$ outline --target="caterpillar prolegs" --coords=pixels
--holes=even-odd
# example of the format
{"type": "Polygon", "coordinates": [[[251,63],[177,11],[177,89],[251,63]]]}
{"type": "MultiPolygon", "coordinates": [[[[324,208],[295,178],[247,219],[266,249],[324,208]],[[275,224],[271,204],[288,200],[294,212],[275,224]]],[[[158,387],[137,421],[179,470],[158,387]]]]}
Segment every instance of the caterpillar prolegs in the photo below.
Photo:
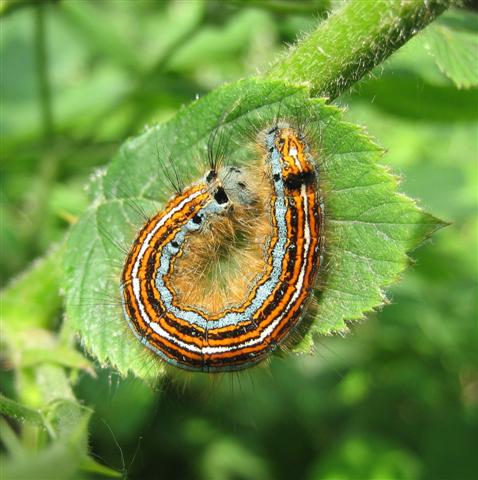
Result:
{"type": "Polygon", "coordinates": [[[323,206],[321,200],[318,164],[299,129],[283,122],[259,134],[260,162],[254,167],[214,166],[198,181],[183,189],[143,226],[132,245],[124,265],[121,280],[124,314],[135,336],[147,347],[168,363],[186,370],[212,372],[241,370],[261,362],[286,340],[303,319],[311,301],[321,261],[323,231],[323,206]],[[224,285],[206,285],[204,269],[228,254],[227,246],[241,241],[242,254],[236,256],[241,264],[231,275],[224,274],[224,285]]]}

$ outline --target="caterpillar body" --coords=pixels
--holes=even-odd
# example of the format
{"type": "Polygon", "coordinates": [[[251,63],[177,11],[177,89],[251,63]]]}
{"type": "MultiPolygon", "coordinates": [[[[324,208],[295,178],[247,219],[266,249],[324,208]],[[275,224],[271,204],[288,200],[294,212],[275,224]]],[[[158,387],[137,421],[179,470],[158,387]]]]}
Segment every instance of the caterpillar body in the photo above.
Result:
{"type": "Polygon", "coordinates": [[[284,123],[269,129],[258,136],[262,151],[261,162],[256,171],[230,166],[210,169],[201,180],[183,189],[143,226],[131,247],[121,275],[121,291],[125,318],[139,341],[169,364],[190,371],[215,372],[242,370],[265,360],[278,346],[282,346],[304,317],[312,298],[317,279],[323,247],[323,207],[320,195],[318,162],[312,155],[305,139],[298,129],[284,123]],[[230,284],[221,285],[222,296],[205,290],[198,294],[199,273],[201,269],[196,263],[219,249],[221,239],[230,234],[235,238],[244,230],[248,239],[253,238],[254,254],[242,257],[246,263],[230,284]],[[197,247],[203,239],[210,249],[206,255],[199,253],[197,247]]]}

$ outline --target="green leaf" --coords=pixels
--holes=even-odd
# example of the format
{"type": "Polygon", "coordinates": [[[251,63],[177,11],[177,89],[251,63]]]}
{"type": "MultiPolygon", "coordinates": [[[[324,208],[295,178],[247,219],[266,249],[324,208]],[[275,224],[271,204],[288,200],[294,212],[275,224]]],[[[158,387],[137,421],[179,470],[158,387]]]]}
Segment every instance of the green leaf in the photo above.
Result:
{"type": "MultiPolygon", "coordinates": [[[[87,428],[92,411],[71,400],[59,400],[52,403],[49,407],[47,416],[51,421],[55,434],[55,439],[45,447],[37,451],[33,451],[17,443],[14,451],[15,455],[2,459],[2,472],[5,478],[10,478],[30,480],[34,478],[69,479],[75,479],[84,478],[78,474],[81,469],[91,471],[91,461],[87,456],[87,428]]],[[[112,475],[111,470],[107,469],[97,473],[112,475]]],[[[15,440],[10,438],[10,445],[15,440]]]]}
{"type": "Polygon", "coordinates": [[[29,423],[35,425],[44,427],[45,423],[44,419],[42,415],[38,410],[30,408],[6,397],[0,394],[0,411],[1,413],[17,420],[21,422],[29,423]]]}
{"type": "Polygon", "coordinates": [[[61,265],[64,248],[64,244],[53,248],[43,257],[35,261],[30,268],[26,270],[3,290],[0,295],[2,306],[3,321],[1,326],[2,330],[2,340],[8,348],[9,360],[17,367],[36,367],[43,363],[52,363],[70,368],[77,368],[85,370],[94,376],[94,370],[90,363],[82,354],[75,350],[65,331],[62,338],[58,338],[50,331],[59,313],[62,301],[60,293],[62,273],[61,265]]]}
{"type": "Polygon", "coordinates": [[[80,469],[83,471],[112,478],[124,478],[122,472],[117,471],[98,462],[91,457],[88,456],[83,458],[82,462],[80,464],[80,469]]]}
{"type": "Polygon", "coordinates": [[[64,345],[54,345],[47,348],[29,348],[22,351],[20,367],[32,367],[37,366],[42,363],[51,363],[63,366],[69,368],[75,368],[84,370],[94,376],[95,374],[93,367],[89,361],[79,352],[71,348],[64,345]]]}
{"type": "Polygon", "coordinates": [[[455,9],[451,9],[440,18],[426,31],[427,47],[442,72],[452,80],[458,88],[469,88],[478,85],[478,15],[472,12],[455,9]]]}
{"type": "Polygon", "coordinates": [[[473,88],[466,90],[459,90],[452,85],[434,85],[421,78],[412,72],[396,69],[389,72],[384,73],[380,78],[362,81],[358,88],[358,97],[368,104],[373,103],[374,106],[392,114],[418,120],[443,122],[450,121],[464,122],[478,119],[478,88],[473,88]]]}
{"type": "Polygon", "coordinates": [[[413,201],[397,192],[397,179],[376,163],[383,151],[366,136],[360,128],[343,121],[339,109],[325,105],[324,100],[310,99],[307,88],[287,85],[280,82],[252,79],[225,86],[184,109],[170,122],[147,129],[143,134],[127,141],[109,167],[103,179],[101,194],[72,231],[68,241],[66,258],[67,321],[80,333],[84,347],[103,364],[112,364],[125,376],[129,370],[145,379],[163,373],[162,363],[148,354],[130,332],[122,315],[119,285],[120,272],[126,254],[119,244],[127,250],[143,221],[130,204],[134,202],[150,213],[157,211],[172,192],[164,184],[164,173],[158,165],[158,155],[171,154],[179,176],[189,181],[199,178],[206,166],[197,159],[204,156],[206,143],[212,131],[226,114],[222,131],[226,142],[232,138],[235,146],[227,152],[227,163],[245,162],[258,158],[248,146],[251,130],[256,133],[274,122],[279,112],[281,117],[295,119],[299,111],[316,135],[312,140],[320,152],[321,187],[324,193],[326,225],[326,258],[320,288],[317,292],[319,307],[311,329],[312,333],[324,334],[347,331],[346,322],[359,319],[385,302],[383,288],[396,280],[408,263],[406,252],[414,248],[443,223],[420,210],[413,201]]]}
{"type": "Polygon", "coordinates": [[[63,245],[51,248],[48,254],[33,263],[30,268],[26,270],[9,284],[1,293],[2,311],[3,318],[2,327],[2,338],[16,346],[26,329],[35,328],[50,328],[61,306],[60,288],[61,272],[61,256],[63,252],[63,245]]]}
{"type": "Polygon", "coordinates": [[[16,420],[21,423],[40,428],[48,432],[50,441],[38,451],[33,452],[26,444],[22,443],[13,430],[5,423],[0,423],[0,439],[4,444],[11,456],[1,458],[4,469],[5,478],[29,479],[34,478],[57,478],[65,479],[70,478],[79,479],[78,472],[83,471],[91,472],[110,477],[120,477],[120,473],[98,463],[88,455],[87,431],[92,410],[80,404],[74,399],[63,370],[54,366],[39,366],[37,378],[38,383],[45,392],[45,406],[40,410],[29,407],[8,398],[0,394],[0,412],[16,420]]]}

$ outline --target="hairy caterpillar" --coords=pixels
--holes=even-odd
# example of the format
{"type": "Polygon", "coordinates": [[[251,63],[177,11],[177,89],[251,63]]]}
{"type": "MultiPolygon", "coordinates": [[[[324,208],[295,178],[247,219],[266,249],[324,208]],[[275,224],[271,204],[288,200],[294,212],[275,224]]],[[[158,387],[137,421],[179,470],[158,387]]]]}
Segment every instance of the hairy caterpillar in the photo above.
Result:
{"type": "Polygon", "coordinates": [[[261,164],[247,171],[234,166],[212,167],[201,180],[182,190],[142,227],[128,254],[122,273],[121,288],[125,316],[136,337],[147,347],[168,363],[187,370],[209,372],[240,370],[261,362],[282,344],[303,318],[316,283],[322,249],[323,209],[319,192],[319,174],[317,161],[312,156],[305,139],[299,130],[285,123],[278,123],[258,136],[262,151],[261,164]],[[223,293],[208,292],[196,285],[203,280],[197,274],[204,264],[220,260],[214,254],[230,236],[246,236],[241,268],[219,288],[223,293]]]}
{"type": "MultiPolygon", "coordinates": [[[[307,88],[247,79],[233,85],[227,85],[179,112],[171,121],[145,129],[142,134],[126,141],[107,169],[91,183],[92,204],[70,233],[65,257],[67,316],[71,326],[80,333],[83,347],[98,359],[100,365],[112,365],[122,376],[131,373],[148,380],[178,369],[170,364],[199,371],[234,371],[261,362],[284,350],[311,352],[314,336],[346,332],[349,324],[385,301],[383,287],[393,281],[406,265],[406,251],[416,247],[418,240],[438,227],[437,220],[421,211],[413,201],[396,192],[397,180],[376,162],[384,152],[361,128],[344,121],[339,110],[320,99],[310,99],[307,88]],[[320,229],[317,236],[319,273],[304,270],[304,298],[286,329],[269,332],[255,344],[255,354],[236,362],[224,359],[237,355],[224,340],[221,352],[202,351],[212,342],[210,327],[190,337],[198,338],[196,365],[191,365],[179,355],[165,362],[144,343],[152,345],[153,329],[126,304],[140,297],[123,296],[134,277],[122,278],[126,260],[136,244],[144,241],[139,232],[165,212],[188,189],[205,187],[204,203],[196,213],[216,196],[217,211],[208,213],[197,231],[183,231],[183,244],[169,245],[171,270],[163,277],[162,295],[169,294],[176,307],[194,309],[211,320],[224,314],[228,309],[241,309],[267,271],[275,238],[282,241],[293,233],[302,249],[304,244],[304,199],[316,205],[320,229]],[[290,176],[281,171],[283,194],[277,190],[272,169],[275,159],[289,161],[302,156],[314,169],[302,168],[300,175],[290,176]],[[281,232],[272,212],[277,198],[300,213],[300,234],[287,227],[281,232]],[[224,150],[209,148],[209,140],[218,126],[224,150]],[[176,196],[168,203],[172,190],[163,183],[168,176],[176,196]],[[160,148],[174,161],[166,168],[160,148]],[[141,343],[132,334],[125,318],[125,314],[141,343]],[[303,187],[314,195],[300,196],[303,187]],[[327,203],[324,217],[322,196],[327,203]],[[211,353],[219,353],[214,364],[211,353]],[[200,159],[209,159],[207,167],[200,159]]],[[[149,277],[153,294],[155,264],[151,260],[149,277]]],[[[282,286],[298,285],[299,275],[282,286]]],[[[240,332],[235,324],[228,326],[239,336],[240,332]]],[[[164,310],[158,308],[157,316],[162,318],[164,310]]],[[[271,292],[270,288],[261,299],[265,300],[271,292]]]]}

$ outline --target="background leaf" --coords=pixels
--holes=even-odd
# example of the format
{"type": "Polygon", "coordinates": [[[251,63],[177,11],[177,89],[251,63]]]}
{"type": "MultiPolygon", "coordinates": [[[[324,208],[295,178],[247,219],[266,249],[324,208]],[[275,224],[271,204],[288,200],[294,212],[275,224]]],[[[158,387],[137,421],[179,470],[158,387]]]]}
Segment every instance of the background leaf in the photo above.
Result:
{"type": "Polygon", "coordinates": [[[475,12],[452,9],[447,12],[428,29],[426,35],[427,47],[430,53],[434,58],[438,66],[453,82],[458,88],[469,88],[478,85],[478,16],[475,12]]]}
{"type": "Polygon", "coordinates": [[[16,419],[22,422],[30,423],[36,425],[43,426],[45,425],[45,421],[41,413],[38,411],[25,406],[0,394],[0,412],[3,414],[16,419]]]}
{"type": "MultiPolygon", "coordinates": [[[[7,459],[2,458],[2,473],[7,479],[29,480],[33,478],[44,479],[80,479],[85,477],[78,471],[82,470],[93,471],[110,476],[118,476],[118,472],[101,465],[95,469],[95,462],[87,456],[87,432],[88,424],[92,411],[74,401],[62,400],[56,402],[50,406],[49,415],[53,425],[54,433],[54,440],[46,447],[38,451],[33,451],[18,444],[14,454],[7,459]]],[[[4,429],[9,429],[8,425],[3,425],[4,429]]]]}

